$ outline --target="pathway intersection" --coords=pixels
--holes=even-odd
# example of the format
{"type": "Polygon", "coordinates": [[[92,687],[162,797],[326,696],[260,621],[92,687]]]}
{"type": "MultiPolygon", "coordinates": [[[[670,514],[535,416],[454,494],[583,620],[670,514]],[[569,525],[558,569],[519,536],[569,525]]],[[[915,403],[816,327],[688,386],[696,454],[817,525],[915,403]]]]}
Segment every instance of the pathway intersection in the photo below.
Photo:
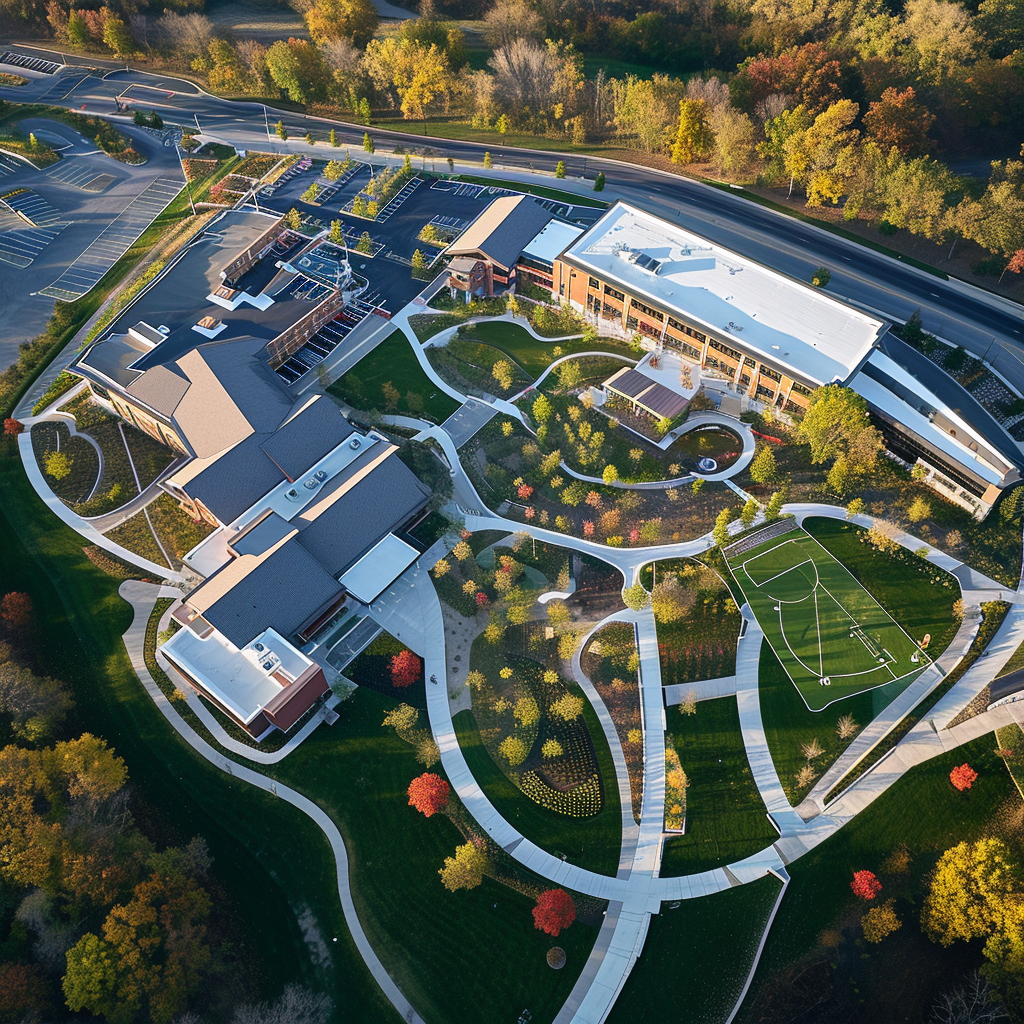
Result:
{"type": "MultiPolygon", "coordinates": [[[[655,620],[650,608],[618,612],[602,621],[631,622],[636,630],[645,766],[640,822],[633,821],[629,776],[613,722],[575,655],[572,672],[596,710],[611,749],[622,810],[622,848],[615,877],[580,868],[538,847],[499,814],[471,773],[455,734],[442,609],[429,573],[437,553],[427,552],[371,605],[370,616],[424,658],[427,683],[427,716],[448,778],[475,822],[518,862],[553,884],[608,900],[609,909],[588,962],[557,1019],[558,1024],[602,1024],[642,950],[651,918],[666,902],[697,898],[773,874],[787,885],[787,865],[834,834],[915,765],[1010,722],[1024,722],[1024,702],[995,708],[951,729],[944,727],[1000,670],[1024,638],[1024,591],[1011,591],[938,550],[929,547],[927,559],[958,577],[969,612],[947,653],[874,721],[822,779],[798,810],[789,804],[771,757],[761,717],[757,674],[763,635],[748,606],[741,608],[745,625],[738,644],[735,677],[708,681],[703,697],[735,694],[743,742],[755,783],[780,837],[764,850],[723,868],[671,878],[660,878],[665,784],[665,705],[685,695],[663,689],[655,620]],[[978,626],[977,605],[1000,596],[1014,605],[987,652],[892,751],[825,808],[822,801],[830,788],[928,692],[936,686],[966,651],[978,626]]],[[[489,397],[470,401],[436,375],[408,323],[409,312],[423,312],[423,305],[411,305],[395,317],[429,379],[463,407],[441,427],[400,416],[394,422],[420,429],[416,439],[434,438],[450,465],[454,501],[470,531],[503,529],[596,557],[618,569],[627,585],[638,579],[641,567],[653,560],[697,555],[713,546],[712,536],[648,548],[615,548],[505,518],[489,510],[459,461],[458,446],[497,412],[522,419],[512,403],[489,397]]],[[[167,720],[203,757],[221,769],[289,800],[316,820],[334,846],[342,905],[360,953],[385,993],[406,1021],[420,1020],[388,974],[360,928],[349,888],[345,845],[334,823],[315,805],[216,750],[185,723],[150,678],[140,651],[148,618],[158,594],[176,592],[128,582],[121,590],[136,612],[124,639],[136,671],[167,720]]],[[[38,468],[26,432],[18,445],[32,486],[56,514],[93,543],[103,543],[95,529],[56,499],[38,468]]],[[[797,503],[783,509],[801,522],[808,515],[846,518],[845,511],[831,506],[797,503]]],[[[258,764],[280,759],[291,747],[270,757],[230,743],[231,753],[258,764]]],[[[120,548],[116,554],[166,578],[178,577],[120,548]]],[[[927,544],[902,532],[895,540],[915,553],[927,544]]],[[[870,526],[870,517],[857,516],[853,521],[870,526]]]]}

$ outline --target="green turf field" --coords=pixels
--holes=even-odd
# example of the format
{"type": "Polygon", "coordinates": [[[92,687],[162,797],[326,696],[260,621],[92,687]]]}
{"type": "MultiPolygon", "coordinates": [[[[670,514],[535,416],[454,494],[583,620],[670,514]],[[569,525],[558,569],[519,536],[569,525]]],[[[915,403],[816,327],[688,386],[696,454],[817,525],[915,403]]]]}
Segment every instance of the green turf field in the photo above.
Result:
{"type": "Polygon", "coordinates": [[[906,684],[931,661],[928,656],[906,632],[837,559],[801,528],[778,536],[757,547],[726,551],[728,562],[762,630],[811,711],[818,711],[847,696],[897,681],[906,684]]]}

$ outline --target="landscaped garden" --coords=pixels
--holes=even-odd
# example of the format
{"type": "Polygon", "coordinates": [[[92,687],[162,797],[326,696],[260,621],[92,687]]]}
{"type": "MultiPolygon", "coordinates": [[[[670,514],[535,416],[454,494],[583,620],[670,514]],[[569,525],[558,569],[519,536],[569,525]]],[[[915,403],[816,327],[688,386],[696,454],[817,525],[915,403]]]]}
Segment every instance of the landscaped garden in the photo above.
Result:
{"type": "Polygon", "coordinates": [[[647,564],[641,571],[640,582],[652,593],[653,610],[657,624],[659,651],[663,686],[681,684],[733,675],[736,668],[736,648],[742,619],[730,590],[713,569],[703,563],[688,559],[674,559],[647,564]]]}
{"type": "Polygon", "coordinates": [[[159,565],[165,565],[176,570],[180,569],[183,557],[214,530],[213,526],[202,520],[195,520],[181,509],[178,503],[168,494],[161,494],[148,505],[125,521],[105,533],[106,537],[125,548],[159,565]]]}
{"type": "Polygon", "coordinates": [[[752,775],[743,743],[736,700],[730,697],[703,701],[667,711],[669,737],[686,778],[685,835],[666,837],[660,875],[666,877],[696,873],[736,862],[771,845],[779,834],[768,819],[765,806],[752,775]]]}
{"type": "MultiPolygon", "coordinates": [[[[461,462],[488,506],[494,509],[507,499],[510,503],[505,516],[616,546],[635,546],[690,539],[710,531],[720,510],[737,504],[735,495],[722,484],[700,482],[698,487],[687,485],[659,490],[632,490],[576,480],[559,469],[561,451],[544,454],[536,438],[517,421],[500,417],[493,418],[460,451],[461,462]]],[[[603,466],[590,468],[597,477],[603,472],[603,466]]]]}
{"type": "Polygon", "coordinates": [[[540,894],[550,891],[550,884],[525,871],[492,844],[466,838],[477,833],[436,765],[424,780],[416,749],[380,723],[398,709],[392,700],[362,688],[338,708],[342,719],[331,729],[318,729],[303,745],[273,769],[275,777],[314,798],[340,826],[349,850],[352,887],[361,924],[401,990],[429,1024],[446,1024],[454,1020],[514,1020],[525,1006],[537,1021],[551,1021],[570,992],[594,943],[603,903],[584,897],[573,897],[577,921],[553,936],[538,929],[532,912],[540,894]],[[547,952],[556,944],[566,952],[566,967],[553,971],[546,963],[547,952]],[[453,984],[452,967],[457,964],[458,982],[453,984]]]}
{"type": "Polygon", "coordinates": [[[441,422],[458,409],[459,404],[430,381],[417,361],[409,342],[400,330],[396,330],[359,361],[356,365],[330,386],[329,392],[354,408],[366,412],[398,413],[441,422]]]}
{"type": "Polygon", "coordinates": [[[852,501],[862,503],[862,511],[894,523],[1007,586],[1016,588],[1021,575],[1022,517],[1024,513],[1024,487],[1009,489],[985,520],[979,523],[969,512],[943,499],[935,490],[915,478],[915,474],[890,458],[877,458],[871,468],[863,474],[853,476],[840,494],[826,484],[826,465],[812,463],[810,448],[794,428],[775,420],[767,421],[754,414],[743,414],[755,429],[778,440],[769,444],[773,453],[774,472],[763,484],[754,479],[756,461],[736,478],[739,485],[764,500],[785,481],[789,502],[816,501],[846,506],[852,501]]]}
{"type": "Polygon", "coordinates": [[[626,762],[630,784],[632,811],[635,820],[639,823],[642,807],[644,775],[644,750],[639,690],[639,657],[636,646],[634,626],[624,623],[612,623],[596,633],[584,649],[581,660],[581,668],[598,692],[614,723],[626,762]]]}
{"type": "MultiPolygon", "coordinates": [[[[832,764],[858,733],[907,686],[903,679],[844,698],[819,711],[811,712],[767,643],[762,646],[759,676],[761,710],[768,744],[783,786],[793,805],[799,803],[823,771],[832,764]]],[[[913,637],[931,636],[928,653],[934,660],[943,652],[955,635],[960,619],[954,608],[960,595],[955,579],[944,571],[902,549],[881,552],[867,542],[867,531],[841,520],[811,518],[804,521],[804,529],[821,543],[853,576],[889,615],[913,637]]]]}
{"type": "Polygon", "coordinates": [[[345,667],[344,674],[352,682],[413,706],[421,710],[426,711],[425,679],[422,659],[386,631],[381,633],[345,667]]]}
{"type": "MultiPolygon", "coordinates": [[[[939,995],[969,981],[972,972],[984,963],[980,941],[942,946],[922,931],[922,919],[936,921],[929,916],[929,883],[939,855],[963,842],[966,848],[948,863],[947,876],[957,897],[946,905],[950,924],[960,917],[960,911],[974,915],[975,934],[984,938],[992,927],[983,909],[971,910],[976,892],[957,864],[967,869],[972,857],[997,856],[998,846],[977,850],[970,845],[985,837],[1019,849],[1024,811],[1021,798],[994,747],[997,739],[990,733],[915,767],[833,836],[788,867],[792,880],[769,935],[751,994],[737,1019],[743,1024],[766,1020],[858,1020],[869,1006],[872,1020],[928,1020],[939,995]],[[952,781],[964,782],[956,770],[966,763],[979,777],[963,792],[952,781]],[[857,886],[864,871],[871,886],[857,886]]],[[[999,891],[1020,891],[1020,878],[1012,871],[1002,876],[999,891]]],[[[982,867],[974,877],[992,877],[982,867]]]]}

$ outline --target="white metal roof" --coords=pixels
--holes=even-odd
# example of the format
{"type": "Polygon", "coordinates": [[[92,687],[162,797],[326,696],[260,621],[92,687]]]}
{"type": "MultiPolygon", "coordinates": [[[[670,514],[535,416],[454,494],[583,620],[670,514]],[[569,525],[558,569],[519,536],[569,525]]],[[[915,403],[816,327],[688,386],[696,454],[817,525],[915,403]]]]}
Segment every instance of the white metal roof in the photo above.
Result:
{"type": "Polygon", "coordinates": [[[346,571],[338,580],[348,592],[360,601],[368,605],[393,582],[398,578],[419,555],[417,550],[390,532],[346,571]]]}
{"type": "Polygon", "coordinates": [[[550,264],[571,244],[584,232],[582,227],[559,220],[554,219],[545,226],[523,250],[523,255],[550,264]]]}
{"type": "Polygon", "coordinates": [[[808,285],[804,285],[726,249],[671,222],[619,202],[564,251],[566,258],[651,304],[704,325],[776,366],[792,369],[798,376],[820,384],[846,381],[875,344],[883,328],[882,322],[843,304],[808,285]],[[629,260],[630,250],[658,262],[656,274],[629,260]]]}
{"type": "Polygon", "coordinates": [[[996,467],[986,458],[984,452],[972,450],[971,446],[989,448],[988,442],[974,431],[968,423],[921,383],[883,353],[875,351],[869,361],[899,384],[911,390],[955,424],[960,433],[956,438],[866,373],[857,373],[850,382],[850,387],[876,408],[927,441],[954,461],[970,469],[989,484],[1000,485],[1007,471],[1005,467],[996,467]]]}

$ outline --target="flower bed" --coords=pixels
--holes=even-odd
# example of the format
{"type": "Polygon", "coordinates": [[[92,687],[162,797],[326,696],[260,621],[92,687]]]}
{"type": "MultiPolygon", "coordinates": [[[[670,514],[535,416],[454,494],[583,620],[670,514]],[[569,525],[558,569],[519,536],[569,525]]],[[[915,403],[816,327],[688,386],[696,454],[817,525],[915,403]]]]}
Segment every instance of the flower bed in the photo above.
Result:
{"type": "Polygon", "coordinates": [[[665,785],[664,830],[669,832],[685,833],[686,807],[686,792],[688,781],[682,767],[678,753],[672,743],[667,743],[665,753],[665,764],[666,774],[665,785]]]}

